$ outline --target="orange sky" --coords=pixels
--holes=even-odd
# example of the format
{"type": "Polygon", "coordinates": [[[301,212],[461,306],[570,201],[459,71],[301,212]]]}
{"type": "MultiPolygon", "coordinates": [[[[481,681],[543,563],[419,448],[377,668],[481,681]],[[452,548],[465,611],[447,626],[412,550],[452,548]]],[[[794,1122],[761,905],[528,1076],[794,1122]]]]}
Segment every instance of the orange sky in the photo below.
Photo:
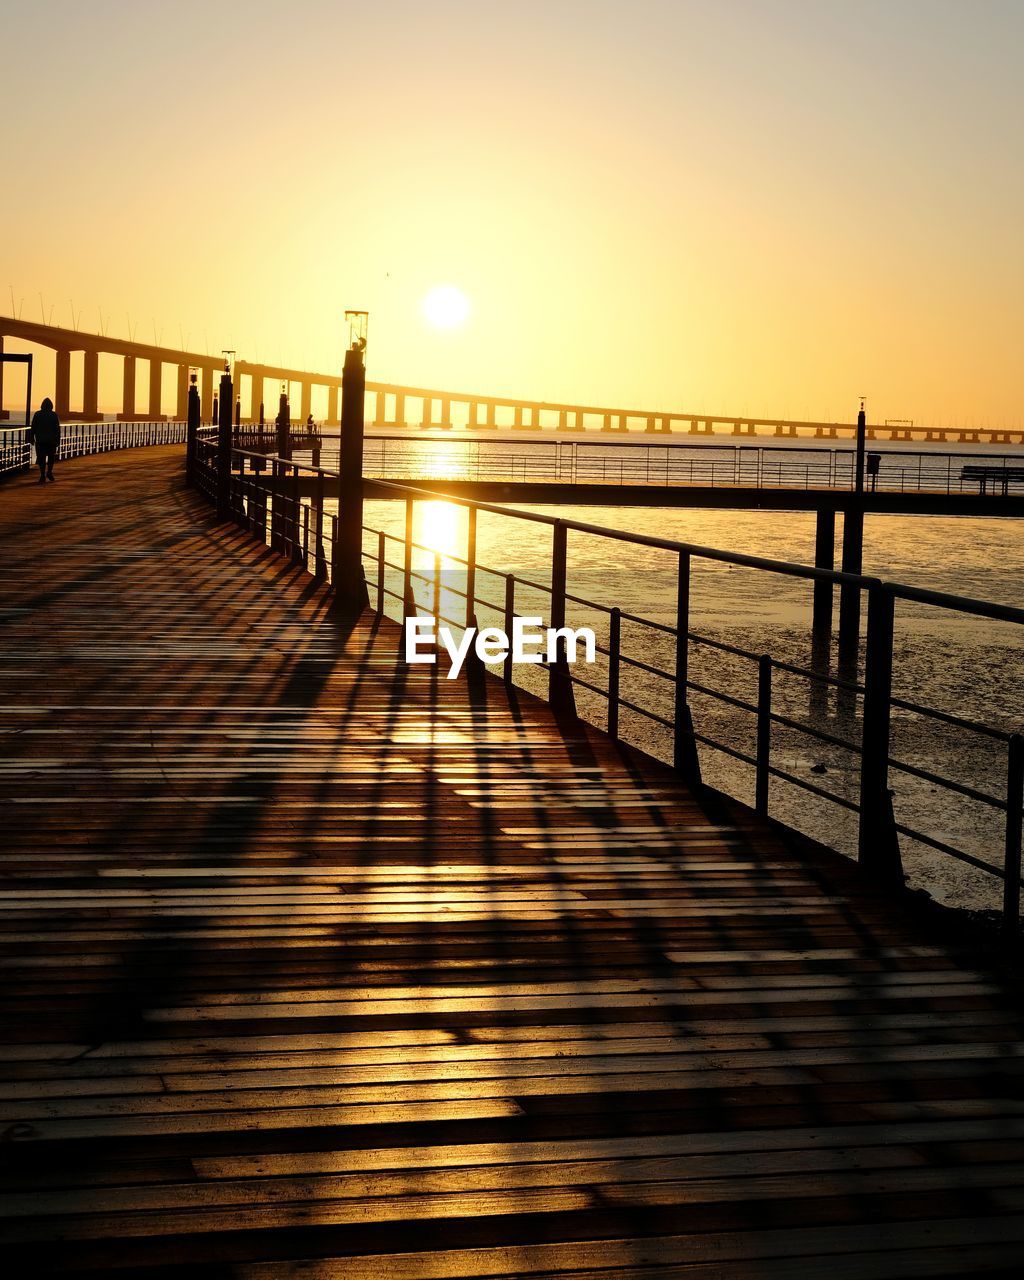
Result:
{"type": "Polygon", "coordinates": [[[370,309],[370,378],[527,397],[709,412],[849,419],[864,392],[874,420],[1021,422],[1016,320],[1023,283],[1020,53],[1024,6],[1008,2],[769,0],[592,0],[356,5],[333,0],[159,5],[12,0],[2,21],[5,106],[2,311],[21,304],[27,317],[70,324],[72,298],[85,328],[96,330],[101,307],[113,334],[126,337],[129,314],[139,336],[303,367],[339,369],[345,307],[370,309]],[[456,284],[473,302],[469,322],[450,333],[428,327],[418,304],[436,283],[456,284]]]}

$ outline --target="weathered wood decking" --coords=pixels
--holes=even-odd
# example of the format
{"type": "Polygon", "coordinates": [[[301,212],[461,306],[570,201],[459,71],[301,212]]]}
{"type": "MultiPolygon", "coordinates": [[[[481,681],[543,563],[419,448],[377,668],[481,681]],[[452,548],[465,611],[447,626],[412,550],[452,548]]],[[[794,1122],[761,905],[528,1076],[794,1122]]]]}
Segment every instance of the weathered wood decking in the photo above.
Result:
{"type": "Polygon", "coordinates": [[[212,514],[180,485],[180,451],[157,449],[66,464],[46,490],[21,480],[0,490],[3,845],[0,1267],[13,1278],[68,1272],[226,1277],[577,1277],[715,1280],[1016,1274],[1024,1257],[1024,1107],[1019,1017],[999,983],[910,926],[840,863],[799,853],[728,808],[697,801],[664,769],[615,748],[595,731],[561,728],[542,704],[399,664],[393,624],[338,631],[321,590],[212,514]]]}

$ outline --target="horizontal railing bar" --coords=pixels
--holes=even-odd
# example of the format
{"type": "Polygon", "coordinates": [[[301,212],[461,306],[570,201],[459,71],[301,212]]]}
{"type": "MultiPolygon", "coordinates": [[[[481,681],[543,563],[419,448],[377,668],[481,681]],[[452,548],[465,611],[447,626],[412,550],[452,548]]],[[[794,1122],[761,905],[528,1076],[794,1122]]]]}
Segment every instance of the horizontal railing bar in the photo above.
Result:
{"type": "Polygon", "coordinates": [[[889,757],[889,766],[899,771],[919,778],[957,793],[1005,812],[1006,808],[1006,801],[979,790],[893,757],[889,757]]]}
{"type": "Polygon", "coordinates": [[[1000,880],[1005,880],[1004,871],[942,841],[899,823],[895,823],[894,827],[897,832],[945,854],[957,860],[972,866],[991,875],[1000,880]]]}
{"type": "Polygon", "coordinates": [[[905,699],[894,697],[890,700],[893,706],[967,730],[987,736],[1003,742],[1009,742],[1013,735],[1008,732],[954,715],[954,714],[925,707],[905,699]]]}
{"type": "Polygon", "coordinates": [[[625,698],[620,697],[619,701],[620,705],[653,721],[671,730],[674,726],[673,722],[655,712],[651,711],[636,704],[625,698]]]}
{"type": "Polygon", "coordinates": [[[790,718],[780,713],[772,712],[770,716],[771,721],[782,726],[818,739],[836,747],[858,754],[863,750],[861,744],[849,742],[825,731],[790,718]]]}
{"type": "Polygon", "coordinates": [[[774,766],[769,765],[768,772],[772,776],[803,789],[829,802],[834,802],[851,811],[858,812],[860,808],[859,804],[827,791],[808,781],[774,766]]]}
{"type": "Polygon", "coordinates": [[[756,759],[749,755],[705,735],[696,732],[692,735],[698,742],[703,743],[711,748],[727,755],[751,766],[756,767],[757,763],[756,759]]]}
{"type": "Polygon", "coordinates": [[[570,672],[570,679],[574,685],[578,685],[593,692],[606,699],[610,696],[607,690],[601,688],[589,682],[582,677],[570,672]]]}
{"type": "Polygon", "coordinates": [[[688,688],[702,695],[710,697],[755,715],[758,714],[758,707],[734,696],[717,690],[693,680],[687,680],[686,684],[688,688]]]}
{"type": "Polygon", "coordinates": [[[650,674],[674,683],[676,678],[675,674],[662,670],[624,653],[620,653],[620,661],[630,666],[644,671],[650,674]]]}

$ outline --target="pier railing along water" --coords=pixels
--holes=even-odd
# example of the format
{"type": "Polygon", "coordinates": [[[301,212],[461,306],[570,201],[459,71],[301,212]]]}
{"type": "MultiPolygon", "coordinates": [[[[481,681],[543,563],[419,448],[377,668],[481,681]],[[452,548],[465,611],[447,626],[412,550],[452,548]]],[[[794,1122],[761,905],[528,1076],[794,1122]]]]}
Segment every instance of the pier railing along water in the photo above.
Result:
{"type": "MultiPolygon", "coordinates": [[[[834,447],[668,443],[646,440],[532,440],[523,443],[465,438],[456,433],[417,439],[395,434],[367,436],[364,447],[364,474],[378,478],[414,482],[418,480],[501,481],[536,483],[773,488],[854,491],[856,451],[834,447]]],[[[872,449],[868,486],[873,491],[893,493],[1024,495],[1024,457],[1021,453],[924,451],[872,449]]],[[[324,434],[317,442],[320,463],[335,465],[338,436],[324,434]]],[[[248,431],[241,447],[258,447],[248,431]]]]}
{"type": "MultiPolygon", "coordinates": [[[[186,438],[186,423],[182,421],[151,421],[119,422],[71,423],[62,426],[58,458],[66,459],[123,449],[145,446],[183,443],[186,438]]],[[[28,440],[29,429],[22,426],[0,428],[0,477],[25,471],[32,466],[32,447],[28,440]]]]}
{"type": "MultiPolygon", "coordinates": [[[[809,566],[621,531],[454,496],[447,500],[467,510],[467,553],[460,557],[414,541],[415,504],[439,501],[437,492],[378,480],[374,488],[405,504],[404,535],[364,524],[364,558],[375,565],[369,584],[377,611],[402,617],[417,614],[416,586],[428,588],[427,612],[456,629],[474,625],[481,609],[502,618],[509,633],[523,592],[529,592],[529,617],[538,614],[538,599],[547,600],[545,626],[564,628],[570,605],[604,617],[601,684],[578,673],[562,656],[547,668],[547,697],[565,712],[575,711],[577,692],[604,705],[603,727],[617,740],[637,741],[623,726],[623,711],[661,728],[668,734],[673,765],[693,782],[701,782],[700,748],[723,754],[752,772],[757,813],[773,818],[773,782],[783,782],[856,817],[858,861],[882,882],[895,885],[904,881],[899,838],[904,837],[1002,882],[1002,920],[1006,935],[1016,937],[1020,914],[1022,808],[1024,804],[1024,736],[893,694],[894,616],[897,602],[1023,626],[1024,609],[809,566]],[[692,628],[690,612],[692,567],[699,562],[718,563],[805,582],[818,591],[852,593],[867,606],[862,665],[854,654],[833,674],[828,662],[808,666],[732,644],[692,628]],[[568,536],[594,537],[669,554],[675,566],[675,618],[670,624],[570,590],[568,536]],[[1004,793],[936,772],[923,761],[894,756],[890,723],[895,710],[984,739],[1003,754],[1004,793]],[[896,774],[977,804],[1004,818],[999,846],[982,856],[951,843],[942,830],[926,831],[895,818],[891,785],[896,774]],[[549,531],[551,550],[547,583],[482,564],[477,557],[477,516],[487,513],[549,531]],[[784,768],[773,760],[773,731],[783,729],[852,754],[857,762],[859,783],[855,797],[841,795],[784,768]],[[783,712],[773,702],[773,683],[778,675],[796,678],[818,692],[833,689],[854,711],[845,722],[856,730],[842,736],[783,712]],[[706,646],[751,666],[757,673],[756,701],[693,678],[690,650],[706,646]],[[715,700],[752,719],[757,748],[751,753],[713,736],[693,720],[691,694],[715,700]],[[665,691],[642,702],[622,691],[626,672],[639,673],[665,691]],[[478,578],[504,581],[504,600],[490,600],[477,589],[478,578]],[[445,563],[459,567],[463,588],[442,584],[445,563]],[[443,613],[443,598],[459,598],[458,617],[443,613]],[[434,558],[431,572],[415,567],[415,553],[434,558]]],[[[272,455],[232,449],[225,514],[321,581],[344,581],[338,575],[339,517],[327,507],[339,490],[339,472],[272,455]],[[314,497],[303,501],[299,477],[312,477],[314,497]]],[[[218,446],[199,437],[192,466],[193,481],[212,503],[218,501],[218,446]]],[[[831,844],[827,829],[809,834],[831,844]]],[[[506,661],[503,678],[513,680],[513,665],[506,661]]]]}

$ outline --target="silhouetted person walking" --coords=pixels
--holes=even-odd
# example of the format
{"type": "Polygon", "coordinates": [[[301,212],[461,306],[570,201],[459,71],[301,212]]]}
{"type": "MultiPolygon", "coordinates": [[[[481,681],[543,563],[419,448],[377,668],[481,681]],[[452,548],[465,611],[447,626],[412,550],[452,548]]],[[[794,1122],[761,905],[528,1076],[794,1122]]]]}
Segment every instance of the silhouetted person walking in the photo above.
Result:
{"type": "Polygon", "coordinates": [[[30,428],[36,451],[36,458],[40,473],[38,483],[43,485],[47,480],[54,481],[53,467],[57,457],[61,432],[60,422],[49,397],[42,401],[40,409],[33,415],[30,428]]]}

